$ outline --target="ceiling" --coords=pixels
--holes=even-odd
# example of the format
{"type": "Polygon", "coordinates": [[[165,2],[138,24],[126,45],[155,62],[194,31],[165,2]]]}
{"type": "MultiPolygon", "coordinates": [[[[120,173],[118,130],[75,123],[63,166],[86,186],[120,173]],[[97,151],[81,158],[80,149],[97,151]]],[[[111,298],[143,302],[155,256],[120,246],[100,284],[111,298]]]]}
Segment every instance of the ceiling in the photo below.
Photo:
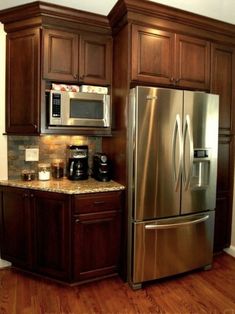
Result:
{"type": "MultiPolygon", "coordinates": [[[[235,0],[153,0],[153,1],[188,11],[210,17],[215,19],[224,21],[230,23],[235,24],[235,0]]],[[[117,1],[118,0],[53,0],[43,0],[43,1],[66,6],[77,9],[106,15],[108,14],[117,1]]],[[[19,5],[27,3],[33,2],[33,0],[0,0],[0,10],[19,5]]]]}

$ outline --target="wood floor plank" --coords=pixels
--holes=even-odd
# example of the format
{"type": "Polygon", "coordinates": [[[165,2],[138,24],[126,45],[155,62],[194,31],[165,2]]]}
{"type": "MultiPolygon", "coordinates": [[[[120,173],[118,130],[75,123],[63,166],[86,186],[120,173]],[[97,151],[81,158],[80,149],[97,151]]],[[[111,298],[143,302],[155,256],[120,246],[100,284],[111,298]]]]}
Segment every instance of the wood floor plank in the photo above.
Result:
{"type": "Polygon", "coordinates": [[[61,285],[45,280],[41,279],[10,269],[0,270],[0,314],[100,314],[148,314],[152,313],[171,314],[235,314],[235,259],[225,253],[214,257],[213,270],[207,271],[196,271],[186,274],[145,284],[142,290],[132,291],[128,284],[124,282],[118,277],[103,280],[74,287],[69,287],[61,285]]]}

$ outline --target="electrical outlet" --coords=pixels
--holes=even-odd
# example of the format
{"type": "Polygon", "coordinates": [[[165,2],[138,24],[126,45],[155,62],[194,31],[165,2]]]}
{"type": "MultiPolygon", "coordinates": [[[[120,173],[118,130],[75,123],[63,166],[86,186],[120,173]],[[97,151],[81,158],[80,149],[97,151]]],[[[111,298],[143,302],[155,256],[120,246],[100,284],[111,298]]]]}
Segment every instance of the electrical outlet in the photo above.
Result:
{"type": "Polygon", "coordinates": [[[25,161],[39,161],[39,149],[37,148],[27,148],[29,149],[25,149],[25,161]]]}

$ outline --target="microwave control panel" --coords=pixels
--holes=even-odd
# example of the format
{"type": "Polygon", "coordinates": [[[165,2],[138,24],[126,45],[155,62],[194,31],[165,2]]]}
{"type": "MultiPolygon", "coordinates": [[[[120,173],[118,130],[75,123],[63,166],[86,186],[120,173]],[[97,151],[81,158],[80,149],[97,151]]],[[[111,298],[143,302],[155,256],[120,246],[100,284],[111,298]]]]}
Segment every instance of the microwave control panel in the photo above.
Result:
{"type": "Polygon", "coordinates": [[[55,93],[53,93],[52,96],[52,117],[60,118],[61,116],[61,94],[55,93]]]}

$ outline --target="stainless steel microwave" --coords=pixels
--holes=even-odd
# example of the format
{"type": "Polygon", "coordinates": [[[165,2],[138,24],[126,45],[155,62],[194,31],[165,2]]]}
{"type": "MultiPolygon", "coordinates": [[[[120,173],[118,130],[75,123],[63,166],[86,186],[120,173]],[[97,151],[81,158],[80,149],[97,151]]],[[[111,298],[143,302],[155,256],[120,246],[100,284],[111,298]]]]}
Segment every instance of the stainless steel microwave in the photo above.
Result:
{"type": "Polygon", "coordinates": [[[111,120],[110,96],[102,94],[95,93],[75,92],[61,91],[51,90],[49,100],[49,126],[63,126],[92,127],[110,127],[111,123],[110,118],[111,120]]]}

